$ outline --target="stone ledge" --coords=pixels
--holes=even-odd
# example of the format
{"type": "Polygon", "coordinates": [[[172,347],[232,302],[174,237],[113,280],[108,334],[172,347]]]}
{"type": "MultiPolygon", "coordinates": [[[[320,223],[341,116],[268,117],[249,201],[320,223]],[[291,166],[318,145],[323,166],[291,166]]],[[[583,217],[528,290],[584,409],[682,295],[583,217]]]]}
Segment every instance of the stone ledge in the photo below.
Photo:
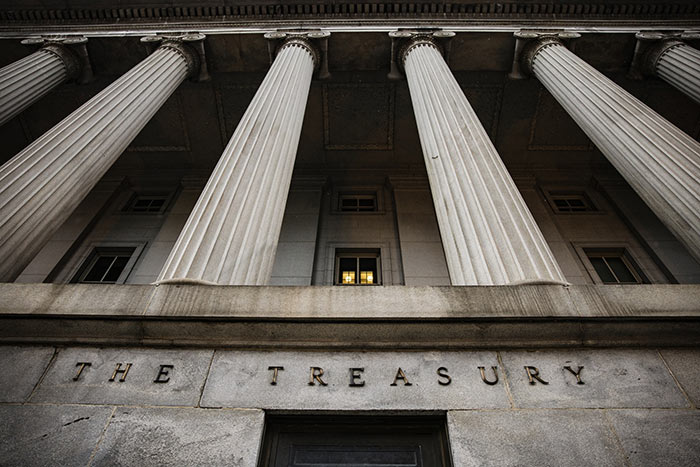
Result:
{"type": "Polygon", "coordinates": [[[284,348],[317,349],[432,349],[635,346],[700,346],[700,285],[590,286],[392,287],[345,288],[339,287],[255,287],[151,285],[108,286],[39,284],[0,284],[0,343],[132,345],[179,347],[284,348]]]}
{"type": "Polygon", "coordinates": [[[298,319],[304,320],[391,319],[427,319],[585,317],[700,317],[700,285],[614,285],[568,286],[546,285],[439,287],[388,286],[384,287],[276,287],[176,285],[6,284],[0,284],[0,315],[41,315],[134,317],[139,316],[212,319],[221,318],[298,319]]]}

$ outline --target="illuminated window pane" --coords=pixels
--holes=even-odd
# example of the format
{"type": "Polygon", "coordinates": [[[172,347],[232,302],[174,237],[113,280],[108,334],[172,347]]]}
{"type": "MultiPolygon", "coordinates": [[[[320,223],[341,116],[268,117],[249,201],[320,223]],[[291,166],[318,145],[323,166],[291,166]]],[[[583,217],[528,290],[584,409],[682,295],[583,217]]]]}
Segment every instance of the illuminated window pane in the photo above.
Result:
{"type": "Polygon", "coordinates": [[[355,271],[342,271],[341,276],[342,283],[347,284],[354,284],[355,282],[355,271]]]}
{"type": "Polygon", "coordinates": [[[381,283],[378,270],[379,258],[378,253],[355,250],[349,250],[337,254],[336,259],[336,275],[335,284],[342,285],[372,285],[381,283]]]}

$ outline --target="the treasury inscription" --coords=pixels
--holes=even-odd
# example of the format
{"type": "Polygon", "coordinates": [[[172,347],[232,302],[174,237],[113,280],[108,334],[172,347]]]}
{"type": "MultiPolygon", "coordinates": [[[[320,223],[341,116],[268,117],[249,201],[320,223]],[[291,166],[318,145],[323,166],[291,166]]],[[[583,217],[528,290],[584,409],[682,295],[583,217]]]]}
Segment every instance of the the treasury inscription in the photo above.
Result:
{"type": "Polygon", "coordinates": [[[528,407],[650,407],[687,405],[664,364],[655,351],[595,350],[490,351],[360,352],[328,352],[69,348],[59,350],[31,399],[36,402],[68,402],[72,403],[186,405],[208,407],[337,410],[417,410],[528,407]]]}

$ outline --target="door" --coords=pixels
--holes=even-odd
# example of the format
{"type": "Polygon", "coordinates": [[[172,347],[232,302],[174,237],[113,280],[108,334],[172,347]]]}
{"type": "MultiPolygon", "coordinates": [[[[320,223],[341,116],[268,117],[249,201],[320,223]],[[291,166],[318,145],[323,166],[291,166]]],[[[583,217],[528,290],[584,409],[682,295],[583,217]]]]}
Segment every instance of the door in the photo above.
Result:
{"type": "Polygon", "coordinates": [[[446,467],[450,465],[444,417],[425,417],[343,416],[273,416],[266,419],[266,431],[260,467],[360,467],[446,467]]]}

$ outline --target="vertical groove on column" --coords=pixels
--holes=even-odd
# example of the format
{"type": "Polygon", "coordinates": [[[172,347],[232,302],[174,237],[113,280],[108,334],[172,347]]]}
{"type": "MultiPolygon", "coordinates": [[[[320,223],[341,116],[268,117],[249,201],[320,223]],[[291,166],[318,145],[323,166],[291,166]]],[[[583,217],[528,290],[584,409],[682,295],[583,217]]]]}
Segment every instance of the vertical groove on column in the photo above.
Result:
{"type": "Polygon", "coordinates": [[[696,258],[700,259],[700,194],[700,144],[667,121],[561,45],[553,45],[541,49],[533,60],[533,73],[558,101],[646,203],[696,258]]]}
{"type": "Polygon", "coordinates": [[[656,72],[658,76],[686,94],[698,103],[700,103],[700,51],[687,45],[678,45],[671,48],[661,55],[656,65],[656,72]]]}
{"type": "Polygon", "coordinates": [[[67,69],[62,59],[55,54],[44,50],[40,50],[12,64],[0,69],[0,125],[5,123],[67,79],[67,69]]]}
{"type": "Polygon", "coordinates": [[[163,46],[126,74],[67,117],[0,168],[0,256],[5,259],[0,266],[0,280],[12,280],[28,263],[53,233],[67,218],[188,74],[188,63],[179,52],[163,46]]]}
{"type": "Polygon", "coordinates": [[[543,237],[488,136],[438,50],[426,43],[410,49],[405,60],[405,68],[447,261],[452,285],[489,285],[525,282],[554,282],[561,283],[565,281],[543,237]]]}
{"type": "Polygon", "coordinates": [[[159,280],[188,279],[233,285],[263,285],[269,280],[276,250],[314,67],[310,53],[301,46],[292,45],[282,48],[238,125],[176,243],[160,275],[159,280]]]}

